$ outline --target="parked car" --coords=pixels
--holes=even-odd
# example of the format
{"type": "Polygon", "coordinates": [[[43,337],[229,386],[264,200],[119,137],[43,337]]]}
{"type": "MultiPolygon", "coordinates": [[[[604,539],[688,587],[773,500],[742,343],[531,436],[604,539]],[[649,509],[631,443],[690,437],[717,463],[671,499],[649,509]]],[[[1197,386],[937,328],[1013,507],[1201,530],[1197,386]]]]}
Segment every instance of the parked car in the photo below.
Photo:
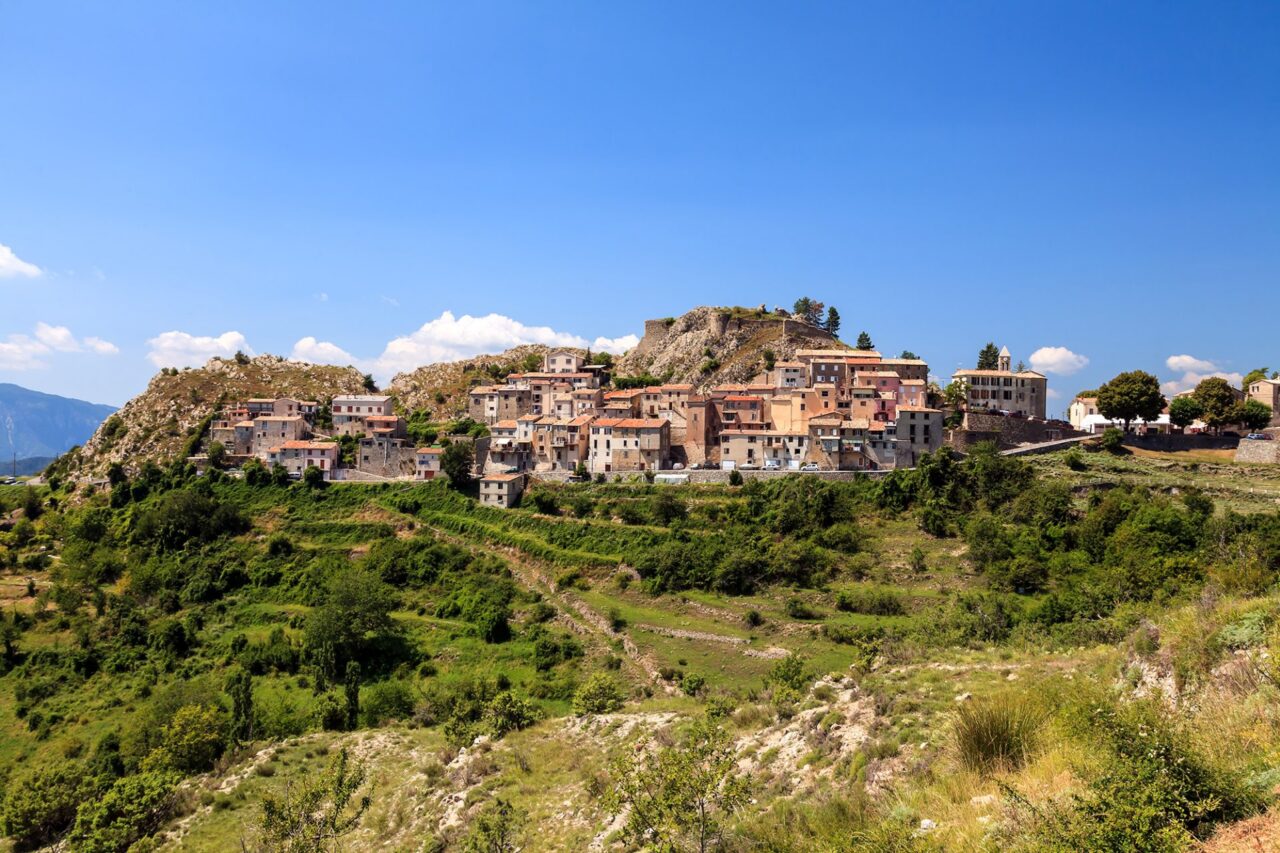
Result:
{"type": "Polygon", "coordinates": [[[748,462],[738,466],[739,470],[758,470],[761,466],[755,462],[748,462]]]}
{"type": "Polygon", "coordinates": [[[807,463],[803,465],[798,469],[802,472],[818,472],[820,469],[818,465],[814,463],[807,463]]]}
{"type": "Polygon", "coordinates": [[[4,478],[3,483],[5,485],[14,485],[18,482],[14,477],[10,476],[4,478]]]}
{"type": "Polygon", "coordinates": [[[1246,440],[1268,441],[1273,439],[1272,435],[1265,433],[1251,433],[1245,436],[1246,440]]]}
{"type": "Polygon", "coordinates": [[[779,470],[781,466],[780,461],[776,459],[766,459],[764,462],[764,470],[779,470]]]}

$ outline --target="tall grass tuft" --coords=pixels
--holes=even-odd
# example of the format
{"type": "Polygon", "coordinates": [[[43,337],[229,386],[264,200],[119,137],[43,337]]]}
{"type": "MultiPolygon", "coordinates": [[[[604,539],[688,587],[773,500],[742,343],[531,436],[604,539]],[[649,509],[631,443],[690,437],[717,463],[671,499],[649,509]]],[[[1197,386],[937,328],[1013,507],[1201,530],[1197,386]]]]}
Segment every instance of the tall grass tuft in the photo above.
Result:
{"type": "Polygon", "coordinates": [[[1022,766],[1036,747],[1046,716],[1043,709],[1036,703],[1023,696],[1008,693],[972,701],[961,706],[954,721],[953,734],[954,748],[959,761],[966,769],[983,774],[1016,769],[1022,766]]]}

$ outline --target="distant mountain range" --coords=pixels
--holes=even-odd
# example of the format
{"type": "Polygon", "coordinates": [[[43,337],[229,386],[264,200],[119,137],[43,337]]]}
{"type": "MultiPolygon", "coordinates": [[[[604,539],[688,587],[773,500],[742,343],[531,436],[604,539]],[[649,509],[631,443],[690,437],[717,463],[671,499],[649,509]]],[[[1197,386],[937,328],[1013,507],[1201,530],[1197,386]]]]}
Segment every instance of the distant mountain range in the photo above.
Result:
{"type": "Polygon", "coordinates": [[[114,407],[34,391],[14,384],[0,383],[0,475],[9,474],[14,454],[18,457],[20,470],[39,464],[38,459],[24,465],[24,460],[40,457],[54,457],[89,439],[100,424],[115,411],[114,407]]]}

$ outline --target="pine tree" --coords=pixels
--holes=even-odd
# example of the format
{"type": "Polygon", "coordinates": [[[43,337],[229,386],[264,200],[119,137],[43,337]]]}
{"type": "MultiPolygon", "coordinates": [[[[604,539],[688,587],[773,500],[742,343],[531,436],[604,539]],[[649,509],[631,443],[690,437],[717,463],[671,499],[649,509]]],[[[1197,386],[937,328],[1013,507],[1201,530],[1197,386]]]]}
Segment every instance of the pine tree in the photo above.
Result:
{"type": "Polygon", "coordinates": [[[826,331],[837,338],[840,326],[840,316],[838,311],[834,305],[827,308],[825,327],[826,331]]]}
{"type": "Polygon", "coordinates": [[[871,338],[866,331],[861,331],[858,337],[856,347],[859,350],[873,350],[874,346],[871,338]]]}
{"type": "Polygon", "coordinates": [[[988,342],[980,351],[978,358],[977,367],[978,370],[994,370],[998,369],[999,361],[999,351],[993,342],[988,342]]]}

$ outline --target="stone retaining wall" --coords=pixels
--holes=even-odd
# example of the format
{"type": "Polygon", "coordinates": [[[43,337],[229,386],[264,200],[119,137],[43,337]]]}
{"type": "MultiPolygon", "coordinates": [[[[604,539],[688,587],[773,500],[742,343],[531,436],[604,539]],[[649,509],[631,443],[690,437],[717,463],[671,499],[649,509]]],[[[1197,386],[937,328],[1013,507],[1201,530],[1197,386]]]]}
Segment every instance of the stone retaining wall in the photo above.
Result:
{"type": "Polygon", "coordinates": [[[1247,440],[1241,440],[1238,445],[1235,456],[1235,462],[1246,463],[1280,464],[1280,441],[1273,440],[1269,441],[1247,440]]]}
{"type": "MultiPolygon", "coordinates": [[[[688,475],[690,484],[729,484],[730,471],[717,469],[681,471],[664,471],[660,473],[688,475]]],[[[850,481],[860,477],[878,478],[887,475],[888,471],[820,471],[816,472],[804,472],[802,476],[811,476],[829,480],[850,481]]],[[[801,472],[789,471],[740,470],[744,479],[763,479],[780,477],[801,472]]],[[[530,473],[531,479],[549,482],[567,482],[571,472],[534,472],[530,473]]],[[[635,472],[620,472],[623,482],[627,482],[633,478],[639,478],[639,482],[644,482],[643,475],[635,472]]],[[[607,477],[611,483],[615,475],[611,474],[607,477]]]]}

